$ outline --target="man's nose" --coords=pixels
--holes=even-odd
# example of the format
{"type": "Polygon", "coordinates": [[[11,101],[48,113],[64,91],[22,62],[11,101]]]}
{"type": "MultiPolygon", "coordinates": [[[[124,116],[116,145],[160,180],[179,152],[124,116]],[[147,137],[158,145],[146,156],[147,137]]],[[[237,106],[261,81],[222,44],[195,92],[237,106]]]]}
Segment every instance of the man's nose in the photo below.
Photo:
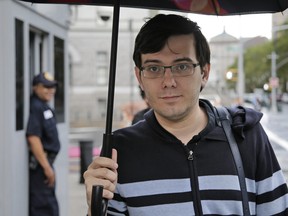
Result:
{"type": "Polygon", "coordinates": [[[171,67],[167,68],[166,67],[164,71],[163,82],[163,87],[176,87],[176,83],[172,72],[171,69],[171,67]]]}

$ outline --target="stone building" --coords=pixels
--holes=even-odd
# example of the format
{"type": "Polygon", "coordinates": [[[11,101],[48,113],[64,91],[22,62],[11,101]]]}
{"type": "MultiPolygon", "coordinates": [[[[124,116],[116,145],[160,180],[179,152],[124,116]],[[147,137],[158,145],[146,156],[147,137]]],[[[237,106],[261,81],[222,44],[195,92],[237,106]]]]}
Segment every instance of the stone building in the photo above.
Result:
{"type": "Polygon", "coordinates": [[[209,41],[211,52],[211,66],[212,64],[211,71],[209,81],[212,88],[217,90],[220,94],[224,91],[225,91],[226,85],[226,73],[228,68],[234,63],[235,59],[238,55],[239,51],[239,40],[235,37],[229,34],[224,30],[222,33],[214,37],[209,41]]]}

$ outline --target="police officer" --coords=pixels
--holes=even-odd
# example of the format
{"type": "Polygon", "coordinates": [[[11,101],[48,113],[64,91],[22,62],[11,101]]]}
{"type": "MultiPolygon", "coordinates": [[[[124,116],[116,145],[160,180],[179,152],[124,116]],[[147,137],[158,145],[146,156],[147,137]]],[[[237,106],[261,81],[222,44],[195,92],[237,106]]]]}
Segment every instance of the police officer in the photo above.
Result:
{"type": "Polygon", "coordinates": [[[59,216],[59,210],[58,203],[55,192],[55,172],[53,165],[56,156],[60,149],[60,144],[56,124],[55,113],[48,104],[48,103],[53,97],[56,91],[57,83],[51,75],[47,72],[44,72],[37,75],[33,78],[33,92],[30,99],[30,111],[26,134],[27,140],[29,147],[29,216],[59,216]]]}

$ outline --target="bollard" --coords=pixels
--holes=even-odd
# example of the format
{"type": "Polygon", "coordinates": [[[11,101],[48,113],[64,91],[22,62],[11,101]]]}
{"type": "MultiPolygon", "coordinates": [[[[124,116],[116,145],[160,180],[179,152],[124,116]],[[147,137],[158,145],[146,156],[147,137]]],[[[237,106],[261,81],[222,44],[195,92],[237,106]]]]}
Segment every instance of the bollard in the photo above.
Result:
{"type": "Polygon", "coordinates": [[[84,183],[84,179],[83,176],[84,172],[85,172],[92,161],[93,155],[93,141],[80,141],[80,184],[82,184],[84,183]]]}

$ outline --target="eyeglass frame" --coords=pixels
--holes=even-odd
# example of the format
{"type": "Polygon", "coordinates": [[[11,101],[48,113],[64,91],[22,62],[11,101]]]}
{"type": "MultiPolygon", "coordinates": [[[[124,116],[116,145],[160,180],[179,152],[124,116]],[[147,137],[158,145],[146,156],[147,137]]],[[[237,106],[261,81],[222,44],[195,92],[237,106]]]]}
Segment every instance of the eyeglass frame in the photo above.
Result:
{"type": "MultiPolygon", "coordinates": [[[[182,77],[186,76],[193,75],[197,66],[200,66],[200,63],[192,63],[188,62],[190,63],[181,63],[173,65],[167,66],[153,65],[147,66],[143,66],[139,68],[140,70],[140,72],[144,72],[143,75],[145,78],[152,79],[160,78],[164,77],[166,70],[166,69],[170,68],[172,75],[176,77],[182,77]],[[175,76],[176,73],[173,72],[173,67],[179,66],[180,65],[188,65],[193,66],[191,70],[191,74],[179,75],[179,74],[175,76]],[[144,70],[149,67],[157,67],[162,70],[159,71],[164,71],[158,74],[160,76],[150,77],[145,76],[145,72],[144,70]]],[[[159,73],[157,72],[156,72],[154,73],[159,73]]]]}

